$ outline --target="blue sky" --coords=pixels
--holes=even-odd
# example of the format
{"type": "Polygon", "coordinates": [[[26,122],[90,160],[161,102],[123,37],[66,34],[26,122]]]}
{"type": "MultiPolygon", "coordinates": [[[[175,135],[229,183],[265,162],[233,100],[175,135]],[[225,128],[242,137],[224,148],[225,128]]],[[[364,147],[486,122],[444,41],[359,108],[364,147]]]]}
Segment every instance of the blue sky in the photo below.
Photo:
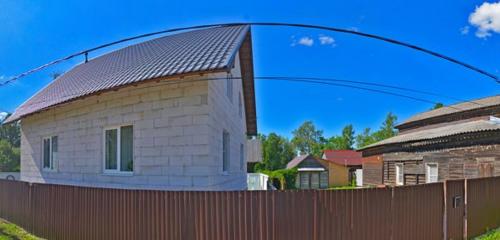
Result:
{"type": "MultiPolygon", "coordinates": [[[[500,5],[492,1],[484,5],[484,1],[459,1],[451,0],[429,1],[244,1],[59,1],[14,1],[0,0],[0,81],[27,70],[71,53],[122,38],[163,29],[202,24],[249,21],[293,22],[340,27],[381,35],[416,44],[467,62],[500,76],[500,5]]],[[[500,85],[485,77],[462,67],[415,51],[386,43],[344,34],[295,28],[253,27],[253,32],[255,75],[326,77],[375,82],[435,92],[463,99],[472,99],[500,93],[500,85]]],[[[287,83],[256,80],[257,107],[259,131],[263,133],[274,131],[287,136],[303,121],[312,120],[328,135],[337,134],[344,125],[352,123],[359,133],[365,127],[377,128],[388,112],[394,112],[401,121],[416,113],[430,109],[432,105],[420,102],[358,90],[301,83],[287,83]]],[[[18,106],[42,87],[51,81],[50,73],[66,70],[84,59],[78,58],[30,76],[0,89],[0,110],[12,112],[18,106]]],[[[448,104],[454,100],[411,94],[448,104]]],[[[122,45],[91,54],[92,57],[114,49],[122,45]]]]}

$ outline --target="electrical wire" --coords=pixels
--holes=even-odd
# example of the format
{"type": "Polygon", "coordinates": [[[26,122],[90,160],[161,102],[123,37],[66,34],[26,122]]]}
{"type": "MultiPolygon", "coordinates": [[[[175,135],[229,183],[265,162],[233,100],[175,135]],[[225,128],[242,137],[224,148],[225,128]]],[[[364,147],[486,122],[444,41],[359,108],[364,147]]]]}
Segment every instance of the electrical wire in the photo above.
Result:
{"type": "Polygon", "coordinates": [[[93,48],[87,49],[53,61],[40,66],[17,75],[2,83],[0,83],[0,87],[10,83],[16,80],[28,75],[46,68],[50,66],[73,58],[82,55],[86,55],[90,52],[117,44],[133,40],[147,37],[162,34],[180,31],[200,29],[216,27],[222,27],[246,25],[259,26],[270,26],[293,27],[316,29],[337,32],[355,35],[383,41],[393,44],[398,45],[426,53],[453,63],[457,64],[488,77],[494,80],[495,82],[500,83],[499,77],[493,74],[474,66],[442,54],[420,47],[416,45],[393,39],[377,35],[346,29],[317,25],[289,23],[267,22],[241,22],[237,23],[232,23],[210,24],[193,26],[189,27],[175,28],[139,35],[104,44],[93,48]]]}
{"type": "MultiPolygon", "coordinates": [[[[259,80],[274,81],[295,82],[302,83],[317,84],[347,88],[360,90],[387,95],[398,97],[431,104],[438,104],[439,102],[431,100],[425,98],[421,98],[386,90],[382,90],[374,88],[364,87],[358,86],[351,84],[339,83],[335,83],[331,81],[310,80],[314,78],[290,77],[265,77],[267,76],[259,77],[258,76],[253,78],[259,80]]],[[[213,78],[207,78],[187,79],[183,78],[174,80],[166,80],[163,82],[157,83],[150,86],[137,86],[133,89],[146,89],[175,84],[196,83],[196,82],[228,80],[228,79],[235,80],[241,80],[243,77],[217,77],[213,78]]],[[[70,94],[68,95],[64,95],[59,97],[68,98],[74,98],[87,97],[76,94],[70,94]]],[[[46,103],[46,100],[42,100],[40,101],[30,102],[30,105],[35,104],[46,103]]],[[[463,110],[456,107],[451,106],[447,106],[447,107],[458,110],[463,110]]],[[[48,105],[47,108],[56,105],[63,103],[55,103],[52,105],[48,105]]],[[[329,78],[323,78],[329,80],[336,80],[329,78]]],[[[95,94],[96,93],[90,94],[88,96],[95,94]]],[[[383,86],[389,86],[388,84],[383,86]]]]}

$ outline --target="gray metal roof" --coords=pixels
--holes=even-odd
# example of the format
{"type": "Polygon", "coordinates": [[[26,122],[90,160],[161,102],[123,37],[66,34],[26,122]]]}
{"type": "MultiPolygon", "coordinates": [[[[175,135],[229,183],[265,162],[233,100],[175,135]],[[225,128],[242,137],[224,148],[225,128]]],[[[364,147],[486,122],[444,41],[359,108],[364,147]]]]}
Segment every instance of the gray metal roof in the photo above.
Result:
{"type": "Polygon", "coordinates": [[[402,134],[389,138],[367,146],[361,149],[361,150],[389,144],[402,143],[435,139],[437,138],[469,133],[487,131],[493,131],[500,130],[500,122],[496,121],[484,120],[477,120],[474,121],[456,124],[435,128],[402,134]]]}
{"type": "Polygon", "coordinates": [[[461,112],[465,111],[478,109],[498,105],[500,105],[500,95],[493,96],[484,98],[456,104],[425,112],[415,115],[406,120],[398,125],[399,126],[412,122],[414,122],[434,117],[461,112]]]}
{"type": "Polygon", "coordinates": [[[241,26],[219,27],[181,33],[158,38],[130,46],[101,56],[84,63],[78,65],[55,80],[19,107],[5,122],[12,122],[25,116],[80,97],[150,79],[191,73],[224,70],[230,67],[245,37],[249,30],[249,26],[241,26]]]}

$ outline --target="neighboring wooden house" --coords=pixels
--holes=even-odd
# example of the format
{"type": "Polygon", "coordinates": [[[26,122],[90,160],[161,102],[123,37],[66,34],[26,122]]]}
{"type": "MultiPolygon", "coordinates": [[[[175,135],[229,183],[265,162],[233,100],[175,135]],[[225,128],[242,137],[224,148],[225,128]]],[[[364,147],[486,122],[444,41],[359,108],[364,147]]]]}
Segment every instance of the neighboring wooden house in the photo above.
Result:
{"type": "Polygon", "coordinates": [[[78,65],[58,78],[24,103],[5,122],[21,121],[21,181],[103,187],[179,190],[246,190],[246,137],[257,135],[253,71],[252,48],[250,26],[236,26],[211,28],[166,36],[136,44],[95,58],[78,65]]]}
{"type": "Polygon", "coordinates": [[[297,168],[298,172],[296,180],[296,187],[299,189],[319,189],[328,188],[328,170],[326,166],[320,160],[309,154],[305,154],[296,157],[290,161],[287,165],[287,169],[297,168]]]}
{"type": "Polygon", "coordinates": [[[362,157],[361,153],[353,150],[325,150],[323,153],[322,158],[324,162],[328,166],[329,176],[329,186],[343,186],[350,185],[355,178],[356,180],[356,170],[362,169],[362,157]]]}
{"type": "Polygon", "coordinates": [[[457,179],[496,176],[500,176],[500,118],[500,95],[485,98],[457,104],[418,114],[395,127],[400,131],[397,136],[384,140],[361,149],[364,158],[363,165],[365,185],[402,185],[426,183],[441,181],[448,179],[457,179]]]}

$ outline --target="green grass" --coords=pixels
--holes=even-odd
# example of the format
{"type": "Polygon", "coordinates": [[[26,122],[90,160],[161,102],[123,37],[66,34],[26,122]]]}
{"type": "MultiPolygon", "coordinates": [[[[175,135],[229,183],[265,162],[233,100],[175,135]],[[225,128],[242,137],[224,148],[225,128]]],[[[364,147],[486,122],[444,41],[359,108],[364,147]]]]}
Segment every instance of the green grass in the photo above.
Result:
{"type": "Polygon", "coordinates": [[[23,229],[13,224],[2,219],[0,219],[0,240],[38,240],[41,238],[38,238],[28,233],[23,229]]]}
{"type": "Polygon", "coordinates": [[[348,185],[350,186],[342,186],[329,188],[329,190],[343,190],[356,189],[356,186],[352,186],[348,185]]]}
{"type": "Polygon", "coordinates": [[[487,233],[476,238],[476,240],[500,240],[500,228],[498,228],[498,229],[487,232],[487,233]]]}

